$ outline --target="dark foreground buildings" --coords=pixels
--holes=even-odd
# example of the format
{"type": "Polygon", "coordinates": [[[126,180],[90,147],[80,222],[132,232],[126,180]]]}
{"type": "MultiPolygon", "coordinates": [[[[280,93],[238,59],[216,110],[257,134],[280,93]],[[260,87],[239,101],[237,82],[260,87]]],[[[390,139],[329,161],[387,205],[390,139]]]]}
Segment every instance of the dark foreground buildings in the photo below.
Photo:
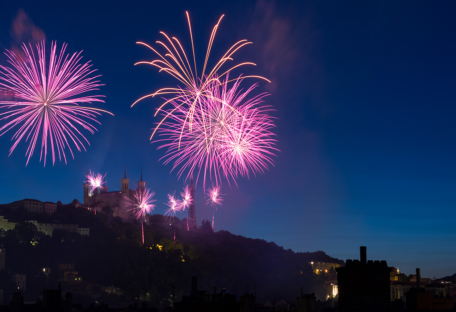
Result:
{"type": "Polygon", "coordinates": [[[386,261],[378,261],[366,260],[366,247],[360,247],[361,260],[347,260],[345,267],[336,268],[338,281],[339,295],[338,307],[340,312],[367,312],[365,311],[380,312],[387,311],[390,303],[390,269],[387,265],[386,261]]]}

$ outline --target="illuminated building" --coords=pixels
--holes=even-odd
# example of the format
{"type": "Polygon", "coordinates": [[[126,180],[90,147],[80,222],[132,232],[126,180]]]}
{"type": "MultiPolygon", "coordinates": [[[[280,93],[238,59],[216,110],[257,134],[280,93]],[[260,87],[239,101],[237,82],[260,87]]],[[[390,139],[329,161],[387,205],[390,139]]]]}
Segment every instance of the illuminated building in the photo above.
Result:
{"type": "Polygon", "coordinates": [[[70,284],[78,284],[82,282],[82,278],[77,271],[65,271],[63,276],[63,280],[66,282],[70,284]]]}
{"type": "Polygon", "coordinates": [[[6,231],[14,229],[17,224],[17,223],[9,221],[7,221],[9,220],[3,217],[5,216],[0,216],[0,229],[4,229],[2,230],[6,231]]]}
{"type": "MultiPolygon", "coordinates": [[[[135,190],[129,189],[129,180],[126,174],[126,167],[125,165],[124,177],[120,179],[121,181],[121,191],[108,191],[108,186],[104,185],[92,193],[90,184],[87,182],[82,183],[84,192],[83,197],[83,205],[90,210],[95,209],[100,212],[102,207],[109,207],[113,210],[113,215],[125,219],[134,219],[132,212],[125,207],[125,197],[127,197],[134,201],[135,190]]],[[[142,172],[141,168],[141,179],[137,183],[137,190],[144,190],[147,182],[143,181],[142,172]]],[[[148,223],[148,218],[146,218],[146,223],[148,223]]]]}
{"type": "Polygon", "coordinates": [[[312,267],[313,272],[316,274],[325,274],[330,273],[337,268],[341,267],[341,264],[337,263],[321,262],[309,262],[309,263],[312,267]]]}
{"type": "Polygon", "coordinates": [[[46,213],[50,215],[51,215],[56,212],[57,208],[57,204],[52,202],[42,202],[38,200],[34,199],[24,199],[22,200],[13,202],[5,205],[7,207],[11,209],[23,208],[26,209],[27,213],[40,214],[46,213]]]}
{"type": "MultiPolygon", "coordinates": [[[[50,223],[40,223],[34,220],[28,221],[29,222],[35,225],[38,231],[43,233],[52,237],[53,231],[57,229],[60,230],[64,230],[68,232],[73,232],[78,233],[85,236],[90,236],[90,228],[79,228],[78,224],[50,223]]],[[[5,231],[12,230],[16,227],[17,223],[9,221],[4,216],[0,216],[0,229],[3,229],[5,231]]]]}
{"type": "Polygon", "coordinates": [[[390,269],[387,265],[386,261],[366,261],[366,247],[362,246],[360,249],[361,256],[361,260],[347,260],[345,266],[336,268],[337,274],[339,298],[338,302],[339,312],[386,311],[390,303],[390,269]]]}
{"type": "Polygon", "coordinates": [[[28,221],[36,226],[37,230],[47,235],[52,237],[52,235],[54,230],[65,230],[63,231],[78,233],[78,234],[86,236],[90,236],[90,228],[80,228],[77,224],[55,223],[40,223],[34,220],[30,220],[32,221],[28,221]]]}

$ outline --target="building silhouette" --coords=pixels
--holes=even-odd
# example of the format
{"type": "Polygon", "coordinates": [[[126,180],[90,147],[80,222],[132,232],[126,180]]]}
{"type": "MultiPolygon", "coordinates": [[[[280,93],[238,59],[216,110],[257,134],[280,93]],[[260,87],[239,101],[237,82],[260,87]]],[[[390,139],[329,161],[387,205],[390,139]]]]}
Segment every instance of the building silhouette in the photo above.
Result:
{"type": "Polygon", "coordinates": [[[189,207],[188,214],[188,224],[189,230],[192,229],[197,229],[196,213],[195,208],[195,188],[193,182],[193,177],[192,175],[191,180],[190,190],[192,201],[189,207]]]}
{"type": "Polygon", "coordinates": [[[336,268],[338,283],[339,298],[338,307],[340,312],[359,312],[372,311],[374,312],[387,311],[390,303],[390,269],[387,265],[386,261],[366,261],[366,247],[360,247],[361,260],[347,260],[345,267],[336,268]]]}
{"type": "Polygon", "coordinates": [[[449,296],[440,295],[436,295],[436,292],[427,291],[421,284],[420,268],[416,268],[416,287],[411,288],[406,294],[406,299],[407,311],[444,311],[453,310],[453,298],[449,296]]]}
{"type": "Polygon", "coordinates": [[[91,209],[98,210],[97,207],[101,208],[109,206],[112,210],[114,215],[126,219],[133,218],[133,216],[126,206],[125,198],[132,200],[136,199],[134,196],[136,191],[144,191],[146,187],[146,183],[143,179],[141,168],[141,177],[140,181],[137,181],[137,186],[136,190],[130,190],[129,185],[130,179],[127,178],[126,171],[126,167],[125,165],[124,176],[121,180],[121,191],[108,191],[108,186],[103,183],[103,186],[91,193],[91,187],[88,181],[83,183],[84,196],[83,197],[83,205],[91,209]]]}

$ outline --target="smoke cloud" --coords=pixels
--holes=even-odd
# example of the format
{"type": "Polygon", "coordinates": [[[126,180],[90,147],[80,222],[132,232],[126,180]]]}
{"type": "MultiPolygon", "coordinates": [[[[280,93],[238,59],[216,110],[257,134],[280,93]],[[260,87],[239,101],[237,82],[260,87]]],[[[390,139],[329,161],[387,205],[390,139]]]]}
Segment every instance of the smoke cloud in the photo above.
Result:
{"type": "Polygon", "coordinates": [[[12,39],[11,46],[11,50],[17,55],[23,58],[24,57],[21,46],[24,43],[33,45],[41,41],[46,39],[45,32],[40,28],[36,26],[23,9],[19,9],[12,23],[10,34],[12,39]]]}

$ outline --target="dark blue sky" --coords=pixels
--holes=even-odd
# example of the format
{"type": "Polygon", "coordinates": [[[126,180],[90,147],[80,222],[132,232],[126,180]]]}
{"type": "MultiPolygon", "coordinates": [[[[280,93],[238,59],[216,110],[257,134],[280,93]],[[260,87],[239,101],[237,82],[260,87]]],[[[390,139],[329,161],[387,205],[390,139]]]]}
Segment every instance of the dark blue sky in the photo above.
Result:
{"type": "MultiPolygon", "coordinates": [[[[69,43],[69,52],[84,50],[84,59],[93,61],[106,85],[100,92],[106,95],[106,104],[99,106],[113,112],[116,117],[102,116],[98,134],[88,137],[91,143],[87,152],[76,153],[75,160],[44,167],[36,153],[25,168],[26,144],[22,143],[9,158],[11,133],[0,137],[0,203],[6,203],[26,197],[67,203],[76,198],[82,201],[84,175],[86,171],[107,172],[107,183],[111,191],[119,189],[124,165],[133,188],[143,167],[146,185],[156,192],[158,201],[156,212],[163,213],[167,192],[180,191],[184,183],[157,160],[164,154],[148,141],[155,120],[152,115],[160,100],[147,100],[130,109],[136,99],[161,87],[177,85],[174,80],[148,66],[134,67],[136,61],[154,58],[151,52],[134,43],[139,40],[151,43],[159,39],[161,30],[181,39],[186,47],[190,47],[185,11],[190,11],[199,65],[203,59],[211,29],[221,14],[226,14],[216,38],[211,60],[215,61],[236,40],[247,38],[255,43],[236,55],[235,60],[257,62],[257,68],[244,70],[245,74],[262,74],[273,80],[273,84],[260,83],[259,91],[271,92],[267,102],[276,108],[279,153],[274,167],[263,175],[239,180],[239,188],[224,186],[225,200],[216,215],[216,228],[249,237],[260,238],[297,251],[322,250],[339,259],[358,258],[359,245],[368,246],[368,259],[384,259],[409,275],[419,266],[424,277],[442,276],[456,273],[455,227],[456,215],[456,127],[455,123],[456,43],[456,2],[405,1],[375,2],[369,1],[276,1],[118,1],[83,1],[73,2],[1,1],[0,6],[0,48],[10,48],[18,42],[11,27],[19,9],[23,9],[37,29],[42,29],[48,43],[52,40],[69,43]]],[[[211,209],[206,205],[200,185],[197,191],[197,221],[211,218],[211,209]]],[[[4,65],[7,57],[0,55],[0,63],[4,65]]]]}

